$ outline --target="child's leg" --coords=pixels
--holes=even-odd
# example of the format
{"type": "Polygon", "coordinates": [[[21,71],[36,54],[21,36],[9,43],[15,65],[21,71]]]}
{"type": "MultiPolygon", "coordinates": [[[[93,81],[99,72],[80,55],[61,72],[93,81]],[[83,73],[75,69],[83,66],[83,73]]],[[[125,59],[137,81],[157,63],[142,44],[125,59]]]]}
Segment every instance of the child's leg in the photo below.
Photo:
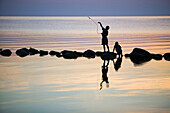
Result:
{"type": "Polygon", "coordinates": [[[110,52],[109,47],[110,46],[106,45],[108,50],[108,52],[110,52]]]}
{"type": "Polygon", "coordinates": [[[105,45],[103,45],[104,53],[105,51],[105,45]]]}

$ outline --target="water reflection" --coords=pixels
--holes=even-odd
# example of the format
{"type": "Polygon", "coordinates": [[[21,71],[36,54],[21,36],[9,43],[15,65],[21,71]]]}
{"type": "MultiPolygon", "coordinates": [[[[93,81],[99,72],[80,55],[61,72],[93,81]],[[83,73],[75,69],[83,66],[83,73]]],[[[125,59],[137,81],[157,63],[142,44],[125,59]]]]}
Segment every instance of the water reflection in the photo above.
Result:
{"type": "Polygon", "coordinates": [[[107,64],[106,65],[106,60],[104,60],[104,62],[102,66],[102,82],[100,84],[100,89],[101,91],[103,82],[106,82],[106,87],[108,88],[109,87],[109,83],[107,75],[108,71],[109,60],[107,60],[107,64]]]}
{"type": "Polygon", "coordinates": [[[117,58],[116,63],[114,60],[113,58],[113,63],[115,71],[118,71],[120,69],[122,62],[122,56],[121,56],[117,58]]]}

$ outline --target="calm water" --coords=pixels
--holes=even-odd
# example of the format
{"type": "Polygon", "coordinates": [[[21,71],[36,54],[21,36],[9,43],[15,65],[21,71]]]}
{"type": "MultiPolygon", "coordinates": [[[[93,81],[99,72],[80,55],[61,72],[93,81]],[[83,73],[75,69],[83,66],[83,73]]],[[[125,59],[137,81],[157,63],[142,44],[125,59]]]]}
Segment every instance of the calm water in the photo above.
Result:
{"type": "MultiPolygon", "coordinates": [[[[88,59],[83,57],[73,60],[48,56],[41,57],[37,55],[20,58],[13,53],[11,57],[6,57],[0,56],[0,112],[3,113],[104,113],[102,112],[111,113],[170,113],[170,62],[163,59],[161,61],[151,60],[151,61],[139,66],[134,65],[129,59],[122,58],[121,68],[117,71],[115,71],[114,64],[118,59],[109,62],[107,77],[109,82],[109,87],[107,87],[105,81],[101,90],[100,89],[100,84],[102,81],[102,71],[103,61],[98,57],[92,59],[88,59]]],[[[0,48],[10,48],[14,53],[17,49],[25,47],[33,47],[38,49],[62,51],[63,50],[74,50],[82,52],[88,49],[91,49],[95,51],[102,51],[101,40],[101,36],[96,32],[101,32],[100,27],[98,30],[95,24],[87,17],[0,17],[0,48]]],[[[163,54],[170,51],[170,17],[92,17],[96,22],[101,21],[104,26],[108,25],[112,28],[109,31],[109,46],[112,51],[115,41],[119,41],[123,49],[123,53],[130,53],[136,46],[147,50],[152,53],[163,54]]]]}

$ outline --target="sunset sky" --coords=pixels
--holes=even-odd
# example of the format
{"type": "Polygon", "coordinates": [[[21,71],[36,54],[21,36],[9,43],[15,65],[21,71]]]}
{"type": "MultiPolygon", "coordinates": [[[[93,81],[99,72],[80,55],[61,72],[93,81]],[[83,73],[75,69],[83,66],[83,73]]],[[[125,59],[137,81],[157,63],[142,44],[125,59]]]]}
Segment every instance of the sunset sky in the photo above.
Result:
{"type": "Polygon", "coordinates": [[[141,16],[147,16],[151,15],[160,16],[169,16],[170,14],[170,9],[169,4],[170,6],[170,0],[0,0],[0,15],[3,16],[54,16],[103,16],[136,16],[134,15],[141,16]]]}

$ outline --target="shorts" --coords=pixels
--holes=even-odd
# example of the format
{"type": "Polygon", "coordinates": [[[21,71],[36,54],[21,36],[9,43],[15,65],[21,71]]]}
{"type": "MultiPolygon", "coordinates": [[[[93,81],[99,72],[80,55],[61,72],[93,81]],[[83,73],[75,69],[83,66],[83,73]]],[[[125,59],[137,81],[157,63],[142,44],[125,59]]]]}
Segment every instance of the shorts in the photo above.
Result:
{"type": "Polygon", "coordinates": [[[108,41],[107,37],[103,37],[102,40],[102,45],[108,45],[108,41]]]}

